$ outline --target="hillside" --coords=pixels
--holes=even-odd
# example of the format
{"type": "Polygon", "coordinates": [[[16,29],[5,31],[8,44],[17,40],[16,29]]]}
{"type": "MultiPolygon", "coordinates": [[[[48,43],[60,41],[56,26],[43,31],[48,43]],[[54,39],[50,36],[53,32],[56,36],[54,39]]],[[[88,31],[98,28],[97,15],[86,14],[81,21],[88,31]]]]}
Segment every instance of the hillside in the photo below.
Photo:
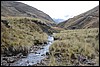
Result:
{"type": "Polygon", "coordinates": [[[54,26],[54,23],[52,19],[51,20],[50,16],[35,8],[19,2],[11,1],[1,1],[1,53],[5,56],[10,56],[15,55],[20,53],[20,52],[24,54],[22,55],[27,55],[28,53],[28,52],[32,46],[37,45],[41,45],[45,43],[47,43],[47,39],[48,35],[49,35],[56,31],[52,27],[53,24],[54,26]]]}
{"type": "MultiPolygon", "coordinates": [[[[43,12],[37,9],[26,4],[14,1],[1,1],[1,66],[26,66],[42,66],[40,65],[49,66],[91,66],[98,66],[99,64],[99,22],[99,6],[96,7],[91,10],[69,19],[57,25],[50,16],[43,12]],[[74,30],[65,30],[67,29],[76,29],[74,30]],[[91,28],[89,29],[82,29],[84,28],[91,28]]],[[[57,22],[63,19],[55,19],[57,22]]]]}
{"type": "Polygon", "coordinates": [[[49,50],[48,57],[47,57],[41,61],[42,62],[34,65],[32,66],[99,66],[99,28],[92,28],[90,29],[82,29],[68,30],[64,30],[59,32],[61,33],[55,33],[53,34],[54,40],[54,41],[49,48],[49,50]]]}
{"type": "Polygon", "coordinates": [[[99,64],[99,41],[98,36],[99,32],[99,28],[92,28],[90,29],[83,29],[67,30],[61,31],[60,33],[56,33],[53,35],[55,40],[52,45],[51,45],[49,49],[50,51],[50,55],[49,55],[50,57],[48,61],[49,61],[48,67],[49,66],[98,66],[99,64]]]}
{"type": "Polygon", "coordinates": [[[36,45],[40,44],[40,45],[46,42],[47,41],[47,37],[48,35],[44,32],[43,31],[35,22],[38,22],[33,19],[23,18],[5,18],[3,17],[1,21],[1,53],[5,55],[6,56],[16,55],[17,54],[21,52],[21,54],[22,52],[24,56],[25,55],[27,54],[29,50],[32,45],[36,45]]]}
{"type": "Polygon", "coordinates": [[[50,16],[43,12],[35,8],[23,3],[14,1],[1,1],[1,16],[6,17],[12,16],[10,17],[17,17],[15,16],[20,17],[26,17],[37,18],[43,20],[48,24],[51,24],[51,26],[54,22],[52,18],[50,16]]]}
{"type": "Polygon", "coordinates": [[[69,29],[80,29],[84,28],[82,29],[87,28],[99,28],[99,6],[96,7],[86,12],[74,17],[67,20],[63,22],[58,24],[57,26],[62,28],[69,29]]]}

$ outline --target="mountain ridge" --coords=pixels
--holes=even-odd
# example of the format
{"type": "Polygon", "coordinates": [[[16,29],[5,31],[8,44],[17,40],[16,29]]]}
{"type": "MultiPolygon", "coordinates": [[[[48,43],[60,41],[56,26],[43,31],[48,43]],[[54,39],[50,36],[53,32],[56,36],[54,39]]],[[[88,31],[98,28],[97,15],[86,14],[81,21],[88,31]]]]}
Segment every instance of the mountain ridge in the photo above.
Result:
{"type": "Polygon", "coordinates": [[[10,16],[15,17],[15,16],[22,17],[29,17],[36,18],[48,21],[50,23],[54,23],[53,19],[48,15],[45,13],[33,7],[23,3],[14,1],[1,1],[1,16],[8,17],[6,16],[10,16]]]}
{"type": "Polygon", "coordinates": [[[62,28],[69,29],[76,29],[89,28],[98,28],[99,26],[99,6],[97,6],[92,9],[88,11],[86,11],[86,12],[73,17],[74,18],[71,18],[65,21],[58,24],[57,26],[62,28]]]}

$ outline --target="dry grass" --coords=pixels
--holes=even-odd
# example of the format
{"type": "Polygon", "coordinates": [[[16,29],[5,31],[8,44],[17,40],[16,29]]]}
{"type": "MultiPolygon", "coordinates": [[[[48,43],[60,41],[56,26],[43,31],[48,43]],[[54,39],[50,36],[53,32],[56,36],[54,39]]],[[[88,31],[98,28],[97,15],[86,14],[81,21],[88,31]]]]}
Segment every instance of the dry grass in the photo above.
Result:
{"type": "Polygon", "coordinates": [[[20,52],[23,52],[28,53],[28,51],[32,45],[40,45],[47,42],[47,37],[48,37],[46,33],[44,33],[40,27],[35,23],[34,22],[34,21],[27,18],[4,18],[2,19],[7,21],[4,21],[8,24],[4,24],[4,22],[1,22],[1,53],[7,54],[8,51],[8,53],[11,52],[14,54],[16,53],[16,54],[20,52]],[[8,26],[10,27],[7,27],[8,26]]]}
{"type": "MultiPolygon", "coordinates": [[[[68,65],[68,66],[72,65],[71,66],[75,64],[76,60],[78,63],[77,58],[78,60],[78,55],[86,57],[88,59],[96,59],[94,58],[99,57],[99,37],[98,39],[96,38],[100,36],[98,36],[99,34],[99,29],[97,28],[94,28],[90,29],[85,29],[69,30],[61,31],[60,33],[56,33],[54,34],[54,38],[56,39],[52,45],[51,44],[49,51],[50,49],[50,57],[52,57],[56,60],[55,61],[54,63],[52,62],[49,64],[55,64],[53,63],[57,64],[59,66],[64,66],[68,65]],[[74,59],[74,63],[73,61],[74,59]]],[[[96,63],[100,63],[98,62],[100,61],[96,62],[96,63]]],[[[53,58],[49,58],[51,59],[53,58]]]]}

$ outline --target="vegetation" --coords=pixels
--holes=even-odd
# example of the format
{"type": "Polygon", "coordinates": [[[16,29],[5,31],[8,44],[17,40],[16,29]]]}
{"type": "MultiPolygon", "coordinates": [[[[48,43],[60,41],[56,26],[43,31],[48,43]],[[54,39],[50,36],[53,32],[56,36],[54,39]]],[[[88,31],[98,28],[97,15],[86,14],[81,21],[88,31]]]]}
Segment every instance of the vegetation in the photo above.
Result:
{"type": "Polygon", "coordinates": [[[80,29],[93,28],[99,28],[99,5],[97,6],[92,9],[88,11],[73,17],[74,18],[69,18],[69,19],[58,24],[57,26],[62,28],[69,29],[80,29]]]}
{"type": "Polygon", "coordinates": [[[86,65],[84,64],[89,65],[85,63],[82,62],[85,62],[81,60],[83,59],[79,59],[83,57],[87,60],[92,60],[96,63],[99,64],[99,59],[96,58],[99,58],[99,29],[97,28],[92,28],[90,29],[84,29],[70,30],[66,30],[59,32],[61,33],[56,33],[53,35],[55,40],[53,44],[51,45],[49,49],[50,51],[50,61],[49,65],[52,66],[67,66],[65,65],[69,66],[72,65],[70,66],[74,65],[74,66],[78,64],[79,65],[83,65],[81,64],[86,65]],[[51,60],[54,60],[52,63],[51,60]]]}
{"type": "Polygon", "coordinates": [[[9,55],[15,55],[19,53],[20,52],[22,52],[24,56],[25,55],[28,53],[28,52],[31,46],[36,45],[40,45],[47,42],[47,39],[48,35],[42,31],[42,29],[34,22],[38,22],[38,19],[37,21],[33,19],[25,18],[17,18],[19,17],[15,18],[11,18],[7,17],[9,18],[2,17],[1,20],[1,52],[2,54],[6,54],[6,56],[9,55]]]}
{"type": "Polygon", "coordinates": [[[55,27],[51,27],[56,31],[52,33],[59,33],[61,31],[66,30],[63,28],[55,27]]]}

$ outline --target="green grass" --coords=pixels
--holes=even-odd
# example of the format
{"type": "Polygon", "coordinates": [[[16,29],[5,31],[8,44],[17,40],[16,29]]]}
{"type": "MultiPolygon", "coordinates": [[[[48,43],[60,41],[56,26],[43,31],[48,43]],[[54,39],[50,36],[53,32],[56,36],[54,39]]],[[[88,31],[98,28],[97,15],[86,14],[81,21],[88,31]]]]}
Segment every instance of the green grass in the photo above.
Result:
{"type": "MultiPolygon", "coordinates": [[[[71,66],[75,64],[76,61],[78,61],[77,58],[78,60],[78,55],[80,55],[84,56],[88,59],[97,59],[95,58],[99,57],[99,38],[97,39],[99,33],[99,29],[97,28],[92,28],[90,29],[84,29],[70,30],[66,30],[59,32],[61,33],[56,33],[53,35],[55,40],[53,44],[51,45],[49,49],[50,51],[50,59],[52,59],[52,56],[55,60],[55,62],[50,62],[50,65],[51,63],[53,67],[53,63],[55,67],[56,65],[59,66],[67,66],[65,65],[70,66],[71,64],[71,66]],[[72,57],[74,57],[77,59],[74,59],[74,62],[72,61],[73,59],[72,57]]],[[[95,63],[99,63],[98,59],[96,60],[97,62],[95,63]]]]}
{"type": "Polygon", "coordinates": [[[38,22],[33,19],[32,20],[27,18],[1,18],[7,21],[7,23],[5,26],[4,22],[1,22],[1,53],[7,54],[8,50],[9,51],[14,54],[16,53],[16,54],[20,52],[28,53],[29,50],[32,45],[40,45],[47,42],[47,39],[48,35],[42,31],[42,29],[35,23],[33,22],[38,22]],[[11,27],[6,27],[9,26],[11,27]]]}

